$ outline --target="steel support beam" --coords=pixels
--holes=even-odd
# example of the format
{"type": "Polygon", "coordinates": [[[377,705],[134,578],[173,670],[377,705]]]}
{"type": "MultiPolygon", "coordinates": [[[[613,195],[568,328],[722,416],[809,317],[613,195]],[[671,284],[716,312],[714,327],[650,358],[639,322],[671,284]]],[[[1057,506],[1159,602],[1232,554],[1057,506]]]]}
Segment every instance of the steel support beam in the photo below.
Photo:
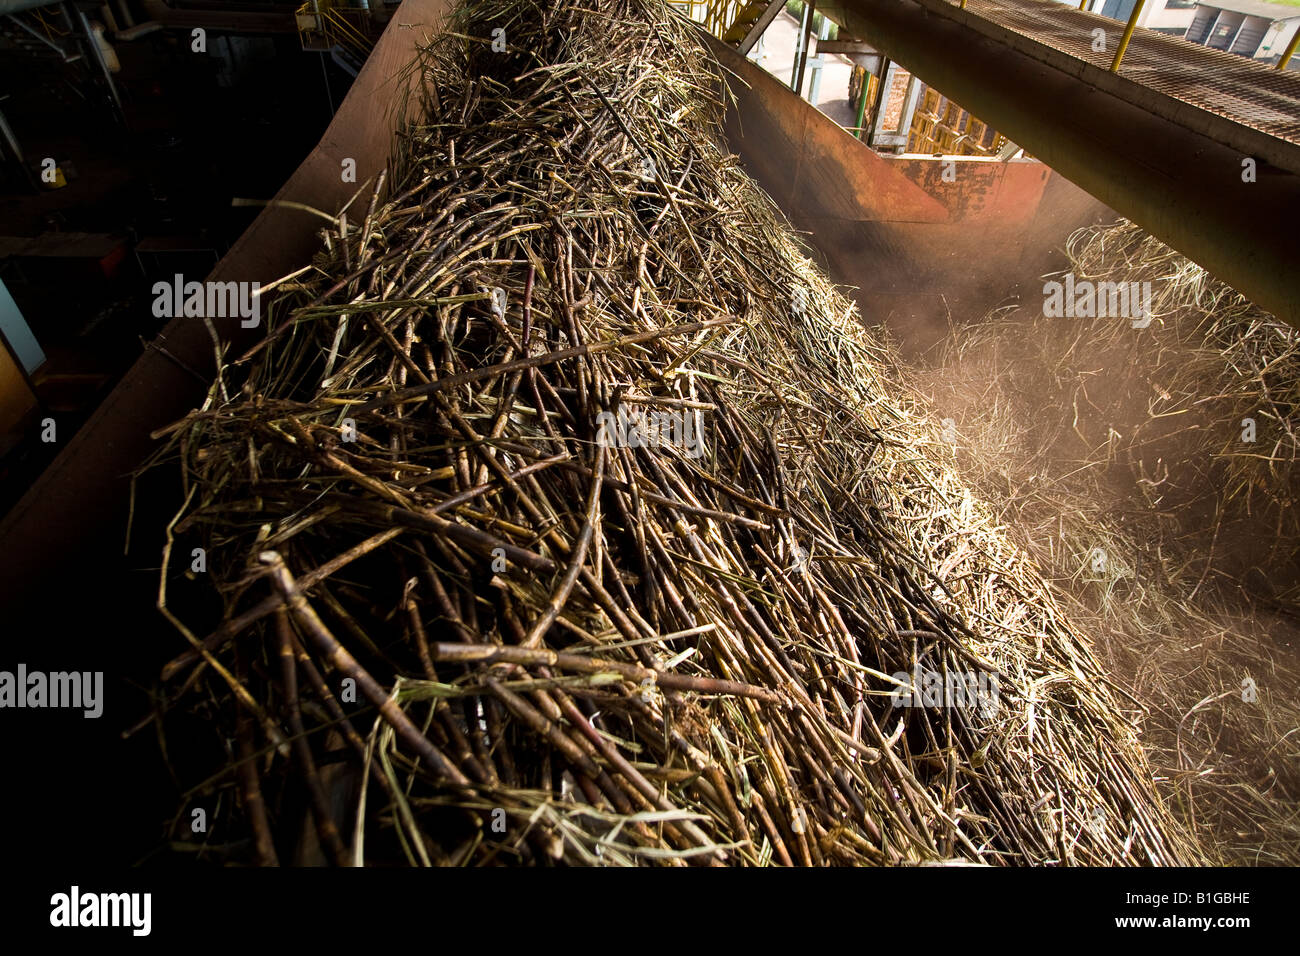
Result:
{"type": "Polygon", "coordinates": [[[859,54],[875,55],[879,52],[869,44],[861,41],[851,40],[819,40],[817,46],[818,54],[827,53],[844,55],[859,54]]]}
{"type": "Polygon", "coordinates": [[[866,143],[874,148],[880,145],[877,141],[883,130],[883,117],[894,75],[897,68],[896,64],[882,55],[880,71],[877,75],[877,86],[870,110],[870,127],[867,134],[866,143]]]}
{"type": "Polygon", "coordinates": [[[9,13],[6,18],[14,25],[29,35],[35,41],[49,48],[53,53],[57,54],[64,63],[73,62],[81,57],[77,54],[70,54],[62,47],[38,31],[34,29],[27,23],[15,15],[9,13]]]}
{"type": "Polygon", "coordinates": [[[796,95],[802,96],[803,80],[812,39],[812,31],[816,13],[816,5],[815,0],[809,0],[805,5],[803,23],[801,27],[801,40],[791,84],[792,89],[796,95]]]}
{"type": "Polygon", "coordinates": [[[737,48],[741,54],[747,56],[751,50],[785,6],[785,0],[773,0],[739,44],[737,48]]]}
{"type": "Polygon", "coordinates": [[[81,30],[82,39],[99,71],[99,77],[108,95],[108,102],[118,123],[125,127],[127,123],[121,100],[111,71],[91,28],[84,11],[74,0],[67,0],[64,5],[65,14],[70,25],[81,30]]]}

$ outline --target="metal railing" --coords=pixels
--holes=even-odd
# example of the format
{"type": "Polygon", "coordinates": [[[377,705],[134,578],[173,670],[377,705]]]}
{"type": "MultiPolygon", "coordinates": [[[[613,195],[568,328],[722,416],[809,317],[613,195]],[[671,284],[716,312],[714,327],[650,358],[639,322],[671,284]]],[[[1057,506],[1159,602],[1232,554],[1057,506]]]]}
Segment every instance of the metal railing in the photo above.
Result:
{"type": "Polygon", "coordinates": [[[767,3],[758,3],[751,0],[704,0],[704,2],[691,2],[691,0],[667,0],[669,5],[676,8],[690,19],[698,23],[714,36],[725,40],[728,32],[745,13],[761,12],[767,3]]]}
{"type": "Polygon", "coordinates": [[[913,117],[909,133],[908,151],[916,153],[958,155],[995,156],[1006,142],[1006,138],[954,102],[944,97],[935,89],[926,87],[913,117]]]}
{"type": "Polygon", "coordinates": [[[370,35],[371,15],[368,8],[345,4],[339,4],[326,0],[308,0],[294,12],[303,49],[308,50],[325,51],[337,46],[344,48],[363,61],[374,47],[374,41],[370,35]]]}

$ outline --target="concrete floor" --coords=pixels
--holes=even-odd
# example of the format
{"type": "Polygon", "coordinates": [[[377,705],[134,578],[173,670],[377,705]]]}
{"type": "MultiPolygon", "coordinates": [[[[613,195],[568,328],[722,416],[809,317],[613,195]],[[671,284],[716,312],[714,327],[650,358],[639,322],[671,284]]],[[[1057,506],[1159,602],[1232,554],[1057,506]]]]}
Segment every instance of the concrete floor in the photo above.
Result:
{"type": "MultiPolygon", "coordinates": [[[[813,103],[809,93],[816,84],[816,100],[814,104],[822,112],[843,126],[852,126],[856,120],[856,114],[849,104],[848,93],[852,64],[847,58],[837,55],[825,55],[819,83],[815,83],[811,58],[806,72],[804,84],[804,98],[813,103]]],[[[784,10],[771,25],[750,54],[750,58],[789,87],[792,76],[799,30],[799,21],[784,10]]]]}

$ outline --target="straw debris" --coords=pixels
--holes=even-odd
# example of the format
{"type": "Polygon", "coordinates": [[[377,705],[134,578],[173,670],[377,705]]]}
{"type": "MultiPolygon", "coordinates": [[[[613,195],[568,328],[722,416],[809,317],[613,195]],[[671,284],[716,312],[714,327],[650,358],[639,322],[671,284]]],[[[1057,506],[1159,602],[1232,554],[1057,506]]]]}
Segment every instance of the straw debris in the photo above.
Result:
{"type": "Polygon", "coordinates": [[[1079,230],[1066,245],[1076,282],[1149,283],[1153,303],[1149,324],[1120,316],[1048,317],[1032,302],[954,330],[928,365],[909,375],[911,388],[928,396],[939,415],[948,416],[953,460],[1044,574],[1071,621],[1091,635],[1104,668],[1146,710],[1142,738],[1163,793],[1214,863],[1294,865],[1300,861],[1300,710],[1295,608],[1297,471],[1294,427],[1300,367],[1297,333],[1128,221],[1079,230]]]}
{"type": "Polygon", "coordinates": [[[296,853],[340,864],[896,864],[925,862],[1159,864],[1195,863],[1197,851],[1157,798],[1125,704],[1027,563],[935,449],[939,440],[881,373],[895,360],[809,260],[778,212],[728,154],[720,127],[725,91],[719,71],[690,25],[655,0],[609,0],[581,6],[470,1],[413,66],[420,79],[388,176],[338,216],[309,272],[281,286],[264,341],[226,363],[205,404],[167,432],[187,501],[168,531],[160,603],[192,645],[166,667],[171,707],[192,707],[231,744],[226,764],[184,798],[235,787],[219,825],[251,839],[242,858],[266,864],[296,853]],[[201,543],[222,609],[216,621],[172,606],[179,556],[201,543]],[[690,415],[701,455],[660,428],[646,442],[602,428],[622,408],[690,415]],[[928,691],[957,677],[997,676],[978,706],[938,707],[928,691]]]}

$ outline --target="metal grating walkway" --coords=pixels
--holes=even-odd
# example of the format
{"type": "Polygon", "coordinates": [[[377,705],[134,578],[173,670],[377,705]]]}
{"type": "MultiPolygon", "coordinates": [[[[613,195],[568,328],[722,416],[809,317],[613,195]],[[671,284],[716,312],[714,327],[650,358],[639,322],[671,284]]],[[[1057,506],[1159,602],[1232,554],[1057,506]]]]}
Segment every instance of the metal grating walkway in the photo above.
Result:
{"type": "MultiPolygon", "coordinates": [[[[1181,39],[1141,29],[1136,30],[1121,65],[1119,76],[1180,103],[1300,147],[1300,71],[1279,71],[1264,63],[1187,42],[1181,39]]],[[[1109,70],[1125,24],[1100,15],[1084,13],[1052,0],[968,0],[965,12],[972,16],[970,26],[989,34],[978,21],[984,20],[1028,42],[1045,46],[1104,70],[1109,70]],[[1100,27],[1106,30],[1106,53],[1092,51],[1093,30],[1100,27]]]]}

